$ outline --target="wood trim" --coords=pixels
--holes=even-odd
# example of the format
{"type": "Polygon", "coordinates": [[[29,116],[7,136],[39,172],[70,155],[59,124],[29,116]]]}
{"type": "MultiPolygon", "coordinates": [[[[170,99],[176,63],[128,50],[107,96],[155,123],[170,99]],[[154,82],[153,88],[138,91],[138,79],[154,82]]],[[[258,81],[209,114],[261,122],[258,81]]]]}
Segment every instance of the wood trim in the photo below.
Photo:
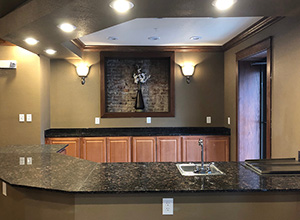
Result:
{"type": "Polygon", "coordinates": [[[79,38],[70,41],[82,51],[89,52],[100,52],[104,51],[125,52],[146,52],[144,51],[151,52],[161,51],[166,52],[197,52],[222,52],[223,50],[222,46],[125,46],[103,45],[85,45],[79,38]]]}
{"type": "Polygon", "coordinates": [[[105,51],[100,53],[100,62],[101,80],[100,84],[101,100],[100,102],[101,106],[101,118],[115,118],[136,117],[175,117],[175,57],[174,52],[134,52],[136,53],[128,52],[123,52],[109,51],[111,52],[105,51]],[[106,95],[105,72],[105,57],[132,58],[169,58],[170,64],[169,101],[169,112],[106,112],[106,95]]]}
{"type": "Polygon", "coordinates": [[[264,17],[260,20],[242,32],[229,41],[223,45],[223,50],[225,51],[230,49],[244,41],[249,38],[255,35],[263,30],[279,21],[285,17],[279,16],[275,17],[269,16],[271,17],[264,17]]]}
{"type": "Polygon", "coordinates": [[[267,51],[267,68],[266,72],[267,76],[266,88],[267,92],[266,111],[267,116],[266,117],[267,122],[266,123],[266,159],[270,159],[272,155],[271,151],[272,147],[271,145],[272,121],[271,123],[272,104],[271,99],[272,101],[272,37],[270,37],[264,40],[263,40],[236,53],[236,110],[237,108],[236,115],[236,161],[238,161],[238,148],[239,144],[238,139],[238,132],[239,128],[238,126],[239,116],[238,118],[239,112],[239,73],[238,62],[252,55],[254,55],[265,50],[267,51]]]}
{"type": "Polygon", "coordinates": [[[0,38],[0,46],[16,46],[16,45],[4,40],[0,38]]]}

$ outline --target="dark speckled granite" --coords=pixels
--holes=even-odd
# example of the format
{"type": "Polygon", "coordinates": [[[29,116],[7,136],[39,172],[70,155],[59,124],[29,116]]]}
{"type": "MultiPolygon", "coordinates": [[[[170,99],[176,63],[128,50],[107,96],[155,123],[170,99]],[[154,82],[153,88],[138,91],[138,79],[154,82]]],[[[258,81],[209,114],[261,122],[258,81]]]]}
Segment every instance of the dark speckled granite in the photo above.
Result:
{"type": "Polygon", "coordinates": [[[178,136],[182,135],[186,136],[191,135],[230,135],[230,129],[223,127],[148,127],[146,128],[93,128],[71,129],[49,129],[45,131],[45,137],[91,137],[112,136],[178,136]]]}
{"type": "Polygon", "coordinates": [[[37,188],[69,192],[112,193],[142,193],[165,192],[247,192],[278,191],[300,191],[300,175],[259,175],[245,168],[242,163],[232,162],[221,162],[215,163],[218,168],[227,174],[227,175],[199,177],[185,177],[180,174],[175,165],[177,163],[104,163],[100,164],[56,153],[63,145],[59,146],[55,145],[38,145],[36,146],[9,146],[0,148],[0,178],[12,185],[16,185],[37,188]],[[29,165],[19,166],[19,157],[22,157],[33,157],[33,165],[29,165]]]}

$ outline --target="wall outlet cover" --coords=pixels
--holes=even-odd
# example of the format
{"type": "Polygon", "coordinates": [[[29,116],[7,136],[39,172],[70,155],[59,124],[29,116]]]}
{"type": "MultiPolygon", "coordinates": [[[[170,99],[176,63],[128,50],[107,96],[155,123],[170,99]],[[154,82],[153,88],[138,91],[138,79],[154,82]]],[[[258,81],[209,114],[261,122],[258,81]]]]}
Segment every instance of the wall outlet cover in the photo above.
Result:
{"type": "Polygon", "coordinates": [[[174,199],[172,198],[163,198],[162,203],[162,215],[173,215],[174,205],[174,199]]]}
{"type": "Polygon", "coordinates": [[[206,118],[206,122],[207,124],[211,124],[211,116],[207,116],[206,118]]]}
{"type": "Polygon", "coordinates": [[[4,182],[2,182],[2,194],[5,196],[7,196],[7,184],[4,182]]]}
{"type": "Polygon", "coordinates": [[[28,122],[32,122],[32,114],[26,114],[26,121],[28,122]]]}
{"type": "Polygon", "coordinates": [[[19,122],[25,122],[25,115],[23,114],[19,114],[19,122]]]}
{"type": "Polygon", "coordinates": [[[95,117],[95,124],[98,125],[100,124],[100,117],[95,117]]]}
{"type": "Polygon", "coordinates": [[[32,165],[32,157],[27,157],[27,165],[32,165]]]}
{"type": "Polygon", "coordinates": [[[19,165],[25,165],[25,157],[20,157],[19,160],[19,165]]]}
{"type": "Polygon", "coordinates": [[[151,122],[151,117],[147,117],[146,119],[146,123],[150,124],[151,122]]]}

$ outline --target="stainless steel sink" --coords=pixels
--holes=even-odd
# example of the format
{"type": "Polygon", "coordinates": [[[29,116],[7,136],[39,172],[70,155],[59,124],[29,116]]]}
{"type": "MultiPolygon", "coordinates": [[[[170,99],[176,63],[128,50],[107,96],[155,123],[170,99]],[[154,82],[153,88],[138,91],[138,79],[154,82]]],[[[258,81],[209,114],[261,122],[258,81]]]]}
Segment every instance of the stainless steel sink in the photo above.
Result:
{"type": "Polygon", "coordinates": [[[225,175],[225,173],[224,173],[215,166],[214,163],[206,163],[205,162],[204,167],[206,171],[207,172],[203,173],[195,172],[196,166],[201,167],[201,163],[186,163],[182,164],[176,164],[177,167],[180,172],[183,176],[199,176],[216,175],[225,175]]]}

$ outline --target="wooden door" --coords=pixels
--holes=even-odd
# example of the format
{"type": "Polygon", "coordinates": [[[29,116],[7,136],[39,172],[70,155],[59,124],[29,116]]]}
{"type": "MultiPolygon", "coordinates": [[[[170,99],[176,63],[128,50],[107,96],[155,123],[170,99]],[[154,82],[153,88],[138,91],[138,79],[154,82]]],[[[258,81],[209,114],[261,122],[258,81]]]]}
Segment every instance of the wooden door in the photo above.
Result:
{"type": "Polygon", "coordinates": [[[65,145],[63,144],[68,144],[68,145],[65,149],[65,154],[71,156],[80,158],[80,138],[46,138],[45,142],[47,143],[45,144],[60,144],[65,145]]]}
{"type": "Polygon", "coordinates": [[[161,136],[157,137],[157,162],[181,162],[181,138],[177,136],[161,136]]]}
{"type": "Polygon", "coordinates": [[[85,137],[87,138],[82,138],[81,145],[81,152],[82,158],[88,160],[96,162],[101,163],[107,162],[106,155],[106,138],[104,137],[89,137],[91,138],[85,137]]]}
{"type": "Polygon", "coordinates": [[[205,143],[205,138],[204,136],[183,136],[182,139],[182,161],[185,162],[200,162],[201,160],[201,148],[199,145],[199,139],[202,139],[204,142],[202,143],[205,143]]]}
{"type": "Polygon", "coordinates": [[[107,162],[131,162],[131,137],[108,137],[107,140],[107,162]]]}
{"type": "Polygon", "coordinates": [[[133,137],[132,140],[132,162],[156,162],[156,138],[154,137],[133,137]]]}
{"type": "Polygon", "coordinates": [[[206,136],[204,143],[205,157],[205,161],[211,162],[220,161],[229,161],[229,136],[206,136]]]}

